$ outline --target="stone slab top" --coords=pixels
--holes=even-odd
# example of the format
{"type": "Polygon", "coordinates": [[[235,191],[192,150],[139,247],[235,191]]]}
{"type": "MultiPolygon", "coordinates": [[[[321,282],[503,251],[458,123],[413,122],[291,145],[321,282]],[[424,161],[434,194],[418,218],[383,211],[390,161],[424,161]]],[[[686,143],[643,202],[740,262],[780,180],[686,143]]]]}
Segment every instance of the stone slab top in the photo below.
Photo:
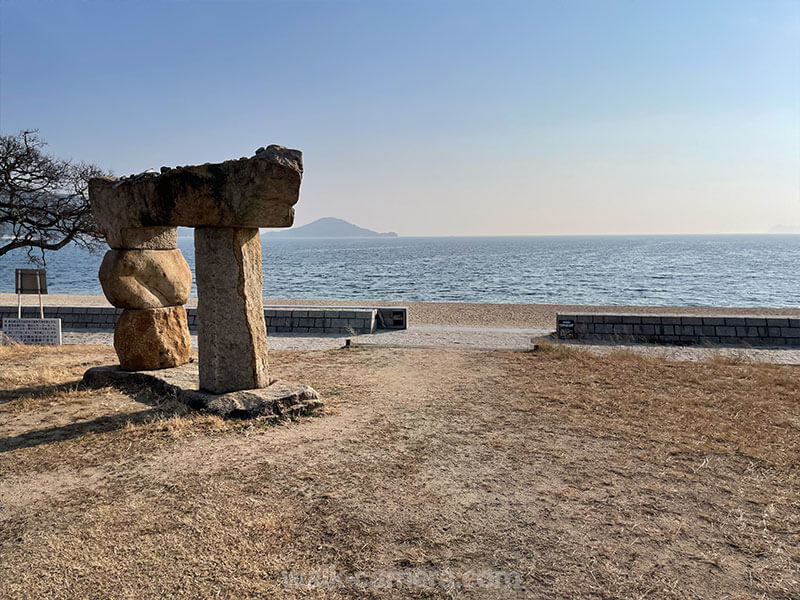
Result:
{"type": "Polygon", "coordinates": [[[294,205],[298,199],[303,170],[302,151],[272,145],[265,148],[259,148],[252,157],[194,166],[162,167],[160,172],[150,171],[128,177],[114,178],[96,178],[89,181],[89,193],[94,215],[101,230],[109,237],[124,229],[152,227],[225,227],[246,228],[291,226],[294,218],[294,205]]]}

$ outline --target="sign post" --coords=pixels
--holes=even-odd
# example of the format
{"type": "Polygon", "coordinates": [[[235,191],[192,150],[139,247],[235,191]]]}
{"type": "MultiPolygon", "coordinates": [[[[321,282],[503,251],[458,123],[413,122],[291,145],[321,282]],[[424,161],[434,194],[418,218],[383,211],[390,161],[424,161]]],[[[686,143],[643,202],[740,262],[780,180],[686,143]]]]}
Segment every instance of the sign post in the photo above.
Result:
{"type": "Polygon", "coordinates": [[[55,318],[44,319],[42,294],[47,294],[46,270],[42,269],[16,269],[15,276],[15,289],[18,296],[18,319],[4,319],[2,324],[4,335],[19,343],[41,345],[62,345],[61,324],[61,319],[55,318]],[[40,318],[22,318],[22,294],[38,294],[40,318]]]}
{"type": "Polygon", "coordinates": [[[15,274],[16,285],[15,286],[18,297],[18,318],[22,319],[22,294],[38,294],[40,313],[40,318],[44,319],[43,308],[42,294],[47,294],[46,269],[16,269],[15,274]]]}

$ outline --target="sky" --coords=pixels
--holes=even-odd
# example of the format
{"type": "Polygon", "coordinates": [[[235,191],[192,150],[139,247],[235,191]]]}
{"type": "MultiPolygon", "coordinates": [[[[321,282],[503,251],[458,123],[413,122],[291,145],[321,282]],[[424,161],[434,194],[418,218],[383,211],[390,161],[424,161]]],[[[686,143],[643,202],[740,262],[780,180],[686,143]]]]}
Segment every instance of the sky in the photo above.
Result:
{"type": "Polygon", "coordinates": [[[0,130],[4,135],[35,127],[55,156],[94,163],[123,176],[150,168],[212,162],[252,155],[256,148],[274,143],[303,150],[305,167],[295,224],[333,215],[372,229],[410,235],[455,235],[759,233],[800,227],[800,0],[782,1],[466,1],[221,1],[123,2],[0,0],[0,130]]]}

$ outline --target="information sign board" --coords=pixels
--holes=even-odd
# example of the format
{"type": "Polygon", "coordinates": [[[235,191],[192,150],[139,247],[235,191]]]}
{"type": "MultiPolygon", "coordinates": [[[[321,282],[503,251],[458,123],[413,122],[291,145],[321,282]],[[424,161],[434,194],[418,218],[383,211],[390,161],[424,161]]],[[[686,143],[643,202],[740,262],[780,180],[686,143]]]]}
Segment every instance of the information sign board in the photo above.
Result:
{"type": "Polygon", "coordinates": [[[61,318],[46,318],[42,319],[28,318],[19,319],[11,318],[3,319],[3,334],[12,340],[16,342],[28,345],[62,345],[61,322],[61,318]]]}

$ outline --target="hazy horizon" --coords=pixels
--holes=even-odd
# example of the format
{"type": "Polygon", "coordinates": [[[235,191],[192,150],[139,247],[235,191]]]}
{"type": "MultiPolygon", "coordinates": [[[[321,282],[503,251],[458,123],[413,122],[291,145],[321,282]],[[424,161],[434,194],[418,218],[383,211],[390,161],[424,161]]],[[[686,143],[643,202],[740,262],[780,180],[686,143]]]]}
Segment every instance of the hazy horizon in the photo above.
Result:
{"type": "MultiPolygon", "coordinates": [[[[800,226],[794,227],[773,228],[767,231],[746,231],[716,232],[700,231],[691,233],[679,232],[662,232],[656,233],[648,232],[630,233],[608,232],[584,233],[515,233],[503,234],[499,233],[477,234],[431,234],[427,235],[399,234],[403,237],[500,237],[507,236],[514,237],[537,236],[545,236],[549,235],[558,236],[652,236],[709,235],[800,235],[800,226]]],[[[320,219],[331,218],[340,219],[342,218],[332,215],[325,215],[302,222],[295,221],[292,228],[301,227],[310,224],[320,219]]],[[[368,227],[374,231],[381,233],[392,231],[391,229],[376,229],[368,227]]],[[[276,229],[262,228],[262,233],[270,231],[277,231],[276,229]]],[[[356,222],[351,222],[346,219],[342,219],[357,226],[364,226],[356,222]]]]}
{"type": "MultiPolygon", "coordinates": [[[[800,227],[793,230],[774,230],[763,232],[730,232],[726,233],[712,232],[683,233],[677,232],[647,233],[625,233],[605,232],[581,234],[566,233],[500,234],[450,234],[446,235],[438,234],[421,235],[409,234],[397,234],[401,237],[543,237],[550,236],[577,237],[598,236],[612,237],[639,236],[643,237],[674,236],[785,236],[800,235],[800,227]]],[[[295,222],[291,228],[300,228],[323,219],[338,219],[359,227],[359,223],[355,223],[329,215],[325,215],[306,222],[295,222]]],[[[193,237],[193,229],[188,227],[178,227],[178,237],[193,237]]],[[[271,232],[278,232],[287,228],[260,228],[261,235],[271,232]]],[[[388,233],[392,230],[371,230],[377,233],[388,233]]]]}
{"type": "Polygon", "coordinates": [[[151,168],[219,161],[248,155],[273,142],[302,150],[306,169],[297,210],[298,226],[331,215],[375,231],[395,231],[401,236],[761,234],[800,227],[800,3],[790,1],[752,2],[419,2],[218,2],[56,3],[7,0],[0,4],[0,125],[3,135],[37,127],[52,154],[95,163],[122,176],[151,168]]]}

